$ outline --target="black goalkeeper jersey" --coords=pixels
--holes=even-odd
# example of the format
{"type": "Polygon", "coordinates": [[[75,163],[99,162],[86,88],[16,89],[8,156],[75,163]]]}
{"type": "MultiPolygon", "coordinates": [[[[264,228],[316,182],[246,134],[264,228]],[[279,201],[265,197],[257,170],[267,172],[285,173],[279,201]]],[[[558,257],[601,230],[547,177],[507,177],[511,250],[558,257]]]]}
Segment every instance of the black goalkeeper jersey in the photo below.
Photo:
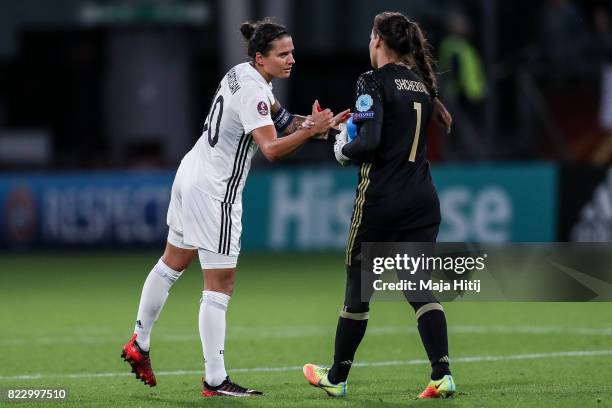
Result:
{"type": "Polygon", "coordinates": [[[441,219],[439,200],[431,178],[429,164],[426,158],[426,132],[433,110],[433,100],[419,76],[407,67],[399,64],[387,64],[381,68],[362,74],[357,81],[356,111],[352,117],[358,128],[358,137],[343,148],[343,153],[360,167],[352,227],[366,226],[370,228],[393,230],[419,228],[439,224],[441,219]]]}

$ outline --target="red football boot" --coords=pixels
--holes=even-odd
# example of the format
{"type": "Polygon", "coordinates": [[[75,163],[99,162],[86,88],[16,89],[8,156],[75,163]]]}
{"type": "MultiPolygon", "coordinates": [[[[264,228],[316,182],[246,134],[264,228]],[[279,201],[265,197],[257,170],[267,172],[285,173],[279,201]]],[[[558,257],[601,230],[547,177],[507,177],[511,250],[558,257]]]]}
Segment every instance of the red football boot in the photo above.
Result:
{"type": "Polygon", "coordinates": [[[151,387],[156,386],[157,382],[151,366],[149,355],[149,352],[145,352],[141,349],[136,341],[137,334],[135,333],[129,342],[123,346],[123,351],[121,357],[131,365],[132,369],[132,373],[146,385],[151,387]]]}

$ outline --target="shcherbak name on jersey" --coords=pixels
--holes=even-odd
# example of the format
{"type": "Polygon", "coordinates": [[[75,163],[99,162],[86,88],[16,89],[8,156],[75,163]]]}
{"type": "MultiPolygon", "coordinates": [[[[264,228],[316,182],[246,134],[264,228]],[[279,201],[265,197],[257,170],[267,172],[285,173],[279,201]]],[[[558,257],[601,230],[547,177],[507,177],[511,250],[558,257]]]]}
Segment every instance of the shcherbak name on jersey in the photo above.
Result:
{"type": "Polygon", "coordinates": [[[395,83],[398,90],[403,91],[401,90],[408,91],[419,92],[429,94],[425,85],[421,82],[404,79],[395,79],[395,83]]]}

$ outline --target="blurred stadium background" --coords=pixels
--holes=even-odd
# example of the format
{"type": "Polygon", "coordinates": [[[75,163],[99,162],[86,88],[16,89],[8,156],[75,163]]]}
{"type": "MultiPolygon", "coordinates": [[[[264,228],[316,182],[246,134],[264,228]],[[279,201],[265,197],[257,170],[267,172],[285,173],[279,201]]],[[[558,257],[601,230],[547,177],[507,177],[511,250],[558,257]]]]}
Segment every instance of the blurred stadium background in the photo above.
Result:
{"type": "MultiPolygon", "coordinates": [[[[0,247],[9,250],[54,247],[159,247],[164,239],[168,191],[179,160],[197,139],[217,83],[229,66],[245,60],[245,48],[238,30],[240,22],[270,15],[288,26],[295,40],[297,64],[291,79],[274,84],[279,99],[294,112],[308,112],[314,99],[337,111],[352,105],[356,76],[369,68],[367,45],[373,16],[382,10],[400,10],[422,24],[435,48],[443,96],[455,117],[454,133],[446,136],[433,127],[429,133],[429,152],[445,215],[440,240],[495,242],[520,241],[610,241],[612,237],[612,178],[606,168],[612,161],[612,51],[609,1],[584,0],[500,1],[270,1],[129,1],[26,0],[2,2],[0,28],[0,247]]],[[[337,169],[328,144],[312,142],[280,166],[267,164],[261,155],[256,157],[246,195],[243,247],[247,250],[289,250],[342,249],[348,227],[356,171],[337,169]]]]}
{"type": "MultiPolygon", "coordinates": [[[[293,34],[297,63],[290,80],[274,83],[276,96],[293,112],[309,112],[313,99],[337,111],[352,106],[356,77],[369,68],[367,42],[374,14],[386,10],[401,11],[422,24],[435,50],[443,99],[456,119],[450,136],[433,127],[429,131],[429,154],[442,205],[441,240],[494,243],[571,241],[608,242],[612,240],[612,9],[610,0],[333,0],[118,0],[114,1],[24,0],[0,2],[0,317],[0,385],[37,384],[35,379],[18,377],[42,373],[46,385],[82,381],[74,393],[88,405],[96,405],[85,396],[92,391],[101,407],[108,403],[96,388],[96,376],[77,380],[78,373],[121,372],[117,349],[129,333],[143,279],[162,249],[167,233],[165,221],[171,183],[180,159],[200,135],[202,123],[218,81],[229,67],[246,59],[239,23],[272,15],[293,34]],[[78,363],[92,348],[103,363],[78,363]],[[37,363],[25,365],[18,355],[37,356],[37,363]],[[73,345],[84,345],[88,350],[75,351],[73,345]]],[[[343,292],[342,252],[348,231],[357,173],[336,165],[329,145],[313,141],[287,161],[270,166],[260,154],[255,158],[244,197],[243,257],[240,265],[234,319],[240,324],[227,347],[243,348],[228,356],[230,367],[293,366],[310,357],[307,345],[298,341],[304,333],[315,333],[316,359],[331,358],[334,323],[343,292]],[[264,351],[265,364],[250,347],[264,349],[271,344],[280,352],[264,351]],[[287,306],[284,311],[266,297],[275,294],[287,306]],[[318,305],[304,313],[302,304],[311,298],[318,305]],[[292,297],[292,280],[302,286],[292,297]],[[264,334],[277,333],[276,344],[264,334]]],[[[449,305],[452,351],[456,355],[506,355],[524,352],[610,350],[609,305],[499,304],[477,313],[475,305],[449,305]]],[[[158,364],[166,370],[198,370],[201,364],[195,317],[200,277],[195,266],[186,286],[177,286],[186,295],[172,297],[159,325],[159,349],[188,339],[190,348],[178,357],[167,353],[158,364]]],[[[399,305],[383,305],[363,357],[373,361],[423,357],[414,331],[410,331],[410,353],[401,355],[398,325],[413,326],[408,308],[403,322],[394,321],[399,305]]],[[[510,381],[518,396],[530,392],[535,376],[550,370],[585,375],[594,364],[610,375],[610,365],[599,356],[583,360],[514,367],[526,377],[510,381]]],[[[575,376],[572,383],[593,398],[607,385],[595,382],[588,387],[575,376]]],[[[108,394],[120,397],[126,380],[107,376],[108,394]]],[[[301,381],[278,373],[263,378],[283,381],[287,390],[301,381]]],[[[394,382],[385,385],[390,391],[402,386],[391,367],[394,382]]],[[[481,394],[484,381],[472,385],[472,398],[481,394]]],[[[129,381],[130,396],[145,392],[129,381]]],[[[260,372],[241,373],[261,382],[260,372]]],[[[175,389],[187,388],[176,379],[175,389]]]]}

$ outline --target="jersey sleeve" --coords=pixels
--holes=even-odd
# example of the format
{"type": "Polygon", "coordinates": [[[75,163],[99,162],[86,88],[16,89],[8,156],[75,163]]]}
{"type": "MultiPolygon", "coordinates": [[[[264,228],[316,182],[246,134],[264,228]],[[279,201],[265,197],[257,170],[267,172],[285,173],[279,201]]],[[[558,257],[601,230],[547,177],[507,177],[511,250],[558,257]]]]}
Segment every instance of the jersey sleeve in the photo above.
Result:
{"type": "Polygon", "coordinates": [[[353,115],[353,121],[357,126],[357,137],[350,143],[344,146],[342,153],[353,161],[359,163],[373,160],[374,154],[380,143],[381,138],[384,104],[382,87],[376,78],[374,73],[371,71],[360,76],[357,82],[356,91],[356,101],[355,105],[356,111],[353,115]]]}
{"type": "Polygon", "coordinates": [[[271,115],[271,107],[275,100],[272,93],[258,87],[251,87],[242,90],[242,94],[240,98],[239,117],[245,132],[247,134],[258,128],[270,125],[274,125],[271,115]]]}
{"type": "Polygon", "coordinates": [[[356,111],[353,115],[353,121],[357,124],[372,121],[382,123],[383,109],[383,93],[382,86],[375,76],[374,72],[370,71],[361,75],[358,79],[356,87],[356,98],[355,107],[356,111]]]}

